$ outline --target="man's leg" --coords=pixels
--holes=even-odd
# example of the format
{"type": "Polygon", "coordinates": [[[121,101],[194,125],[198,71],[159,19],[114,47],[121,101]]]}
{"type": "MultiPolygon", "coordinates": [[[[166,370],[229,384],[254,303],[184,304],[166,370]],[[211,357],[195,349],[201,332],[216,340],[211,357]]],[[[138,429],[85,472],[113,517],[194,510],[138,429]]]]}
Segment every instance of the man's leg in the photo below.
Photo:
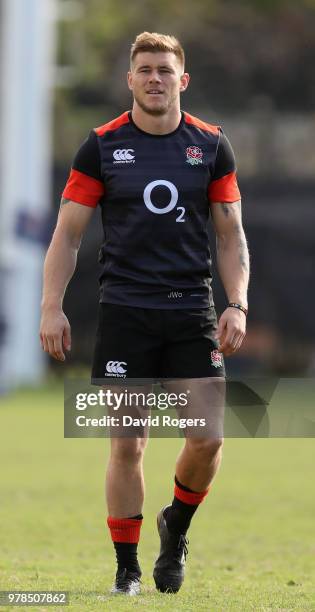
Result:
{"type": "Polygon", "coordinates": [[[193,419],[194,423],[205,422],[205,426],[199,426],[187,427],[185,444],[178,457],[176,463],[174,495],[172,504],[162,509],[158,516],[158,526],[161,542],[160,554],[155,564],[154,575],[157,588],[162,591],[178,592],[184,578],[185,560],[187,552],[187,545],[186,534],[192,518],[200,504],[208,493],[211,483],[220,465],[223,439],[223,423],[225,396],[225,378],[217,377],[176,381],[166,384],[168,391],[179,393],[185,389],[189,391],[190,400],[187,406],[180,410],[180,418],[193,419]]]}
{"type": "MultiPolygon", "coordinates": [[[[128,394],[120,406],[119,410],[114,411],[112,407],[108,407],[108,414],[119,418],[119,425],[111,428],[111,447],[106,476],[106,496],[108,511],[108,517],[107,522],[116,553],[117,565],[116,581],[112,593],[139,594],[139,583],[141,572],[137,556],[137,550],[143,517],[142,513],[144,498],[143,458],[148,438],[148,426],[134,427],[123,426],[124,416],[135,418],[146,418],[151,413],[145,406],[145,398],[151,387],[150,385],[136,386],[127,386],[128,394]]],[[[116,386],[115,393],[121,392],[120,388],[116,386]]]]}
{"type": "Polygon", "coordinates": [[[188,529],[192,518],[200,504],[209,491],[211,483],[220,465],[221,460],[223,439],[219,438],[214,439],[208,438],[188,438],[177,459],[176,466],[175,477],[174,498],[171,506],[165,509],[164,514],[169,531],[178,534],[186,535],[188,529]]]}
{"type": "Polygon", "coordinates": [[[140,536],[140,531],[143,517],[142,512],[144,497],[143,456],[146,443],[146,438],[111,438],[111,452],[106,477],[106,496],[109,515],[107,521],[117,558],[117,569],[116,584],[112,592],[126,592],[130,594],[137,594],[141,572],[137,556],[137,549],[140,536]]]}
{"type": "Polygon", "coordinates": [[[206,438],[188,438],[176,461],[176,474],[179,481],[191,489],[197,491],[202,491],[208,488],[219,468],[222,457],[222,452],[223,438],[212,439],[206,438]]]}
{"type": "Polygon", "coordinates": [[[143,456],[146,444],[146,438],[111,438],[111,452],[106,475],[106,496],[109,515],[107,521],[116,553],[117,565],[116,581],[111,593],[122,593],[130,595],[135,595],[139,593],[141,572],[137,556],[137,551],[143,517],[142,512],[144,497],[143,456]]]}
{"type": "Polygon", "coordinates": [[[147,438],[111,438],[111,450],[106,477],[106,496],[109,515],[114,517],[127,518],[125,517],[141,514],[143,505],[144,497],[143,458],[145,448],[147,442],[147,438]]]}
{"type": "MultiPolygon", "coordinates": [[[[129,416],[127,420],[139,417],[147,417],[151,414],[142,400],[152,389],[152,380],[157,376],[156,367],[163,342],[159,333],[160,317],[156,309],[149,309],[105,303],[99,305],[99,315],[92,371],[92,382],[103,387],[106,397],[107,410],[108,416],[114,417],[114,424],[111,428],[111,450],[106,479],[106,495],[109,515],[107,521],[115,548],[119,569],[134,575],[136,570],[138,577],[140,570],[137,559],[137,546],[140,534],[144,489],[142,463],[147,434],[146,427],[124,427],[124,415],[129,416]]],[[[135,589],[128,587],[129,577],[125,582],[125,589],[113,591],[134,594],[135,589]]]]}
{"type": "Polygon", "coordinates": [[[220,377],[210,377],[212,378],[194,379],[169,383],[179,394],[185,386],[190,392],[188,405],[181,412],[180,416],[187,419],[191,419],[199,423],[198,419],[204,419],[205,426],[187,427],[185,444],[176,461],[174,498],[172,504],[164,513],[169,530],[185,535],[189,527],[191,519],[198,506],[209,491],[210,485],[220,465],[222,455],[223,433],[223,425],[225,398],[225,379],[220,377]]]}

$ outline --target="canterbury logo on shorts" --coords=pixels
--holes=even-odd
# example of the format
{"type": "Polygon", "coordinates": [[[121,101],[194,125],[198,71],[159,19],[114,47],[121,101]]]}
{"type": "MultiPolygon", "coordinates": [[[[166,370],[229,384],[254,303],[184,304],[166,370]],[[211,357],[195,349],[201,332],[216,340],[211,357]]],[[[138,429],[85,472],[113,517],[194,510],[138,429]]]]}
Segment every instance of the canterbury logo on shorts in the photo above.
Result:
{"type": "Polygon", "coordinates": [[[125,365],[127,368],[127,363],[123,361],[108,361],[106,365],[106,371],[105,376],[109,376],[124,377],[125,379],[126,375],[127,369],[124,368],[125,365]]]}

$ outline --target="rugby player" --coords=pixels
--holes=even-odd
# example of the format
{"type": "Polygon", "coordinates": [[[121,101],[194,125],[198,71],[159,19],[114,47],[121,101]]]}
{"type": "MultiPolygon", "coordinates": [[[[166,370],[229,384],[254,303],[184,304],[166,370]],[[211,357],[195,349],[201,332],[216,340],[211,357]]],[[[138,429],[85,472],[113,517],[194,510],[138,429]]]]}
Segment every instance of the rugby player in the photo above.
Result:
{"type": "MultiPolygon", "coordinates": [[[[91,382],[102,380],[108,374],[139,378],[185,379],[203,381],[202,389],[207,390],[200,401],[200,409],[208,409],[211,381],[225,378],[223,356],[233,355],[241,347],[246,327],[249,256],[241,218],[241,206],[233,150],[223,130],[180,110],[180,94],[188,88],[190,78],[184,67],[184,51],[178,40],[172,36],[143,32],[132,45],[127,84],[133,95],[132,110],[92,130],[75,156],[68,181],[63,192],[57,224],[45,261],[40,337],[43,349],[56,359],[63,361],[71,346],[70,324],[62,308],[64,293],[75,269],[78,250],[83,233],[96,207],[100,205],[105,238],[100,253],[101,264],[99,317],[91,382]],[[209,215],[216,233],[218,270],[227,295],[227,306],[217,323],[211,288],[211,264],[207,226],[209,215]]],[[[187,437],[176,462],[174,496],[172,503],[162,508],[158,515],[160,550],[153,573],[157,589],[163,592],[177,592],[183,581],[188,542],[186,536],[192,517],[208,492],[221,460],[222,437],[187,437]]],[[[118,567],[112,593],[139,594],[141,572],[137,556],[137,548],[143,516],[144,486],[142,464],[146,441],[145,437],[112,437],[106,484],[108,515],[107,521],[115,549],[118,567]]]]}

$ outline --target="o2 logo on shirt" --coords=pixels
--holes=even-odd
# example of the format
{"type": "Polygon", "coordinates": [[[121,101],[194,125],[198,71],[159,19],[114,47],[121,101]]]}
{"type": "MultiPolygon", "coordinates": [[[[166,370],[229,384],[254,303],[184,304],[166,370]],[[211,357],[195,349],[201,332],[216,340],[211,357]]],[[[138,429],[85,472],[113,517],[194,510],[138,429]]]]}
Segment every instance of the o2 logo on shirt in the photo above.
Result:
{"type": "Polygon", "coordinates": [[[155,214],[165,214],[170,212],[176,207],[176,209],[179,213],[178,217],[176,218],[176,222],[185,222],[186,220],[184,217],[186,211],[184,207],[180,206],[177,207],[176,206],[178,201],[178,191],[175,185],[168,181],[160,179],[150,182],[145,188],[143,194],[144,203],[148,209],[155,214]],[[163,208],[159,208],[154,205],[152,201],[152,192],[154,188],[159,186],[163,186],[169,189],[170,193],[170,201],[168,205],[163,208]]]}

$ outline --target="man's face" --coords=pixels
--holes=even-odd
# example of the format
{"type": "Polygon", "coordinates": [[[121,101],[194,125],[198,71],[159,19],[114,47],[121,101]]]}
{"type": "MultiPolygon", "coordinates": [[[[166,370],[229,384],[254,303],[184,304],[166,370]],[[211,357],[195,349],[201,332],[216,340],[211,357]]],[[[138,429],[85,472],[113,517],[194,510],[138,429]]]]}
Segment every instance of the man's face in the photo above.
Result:
{"type": "Polygon", "coordinates": [[[128,72],[128,86],[132,90],[134,98],[137,103],[143,111],[151,115],[160,116],[168,113],[170,109],[179,104],[180,92],[187,88],[189,81],[189,75],[183,72],[183,68],[174,53],[168,52],[139,52],[135,57],[130,72],[128,72]]]}

